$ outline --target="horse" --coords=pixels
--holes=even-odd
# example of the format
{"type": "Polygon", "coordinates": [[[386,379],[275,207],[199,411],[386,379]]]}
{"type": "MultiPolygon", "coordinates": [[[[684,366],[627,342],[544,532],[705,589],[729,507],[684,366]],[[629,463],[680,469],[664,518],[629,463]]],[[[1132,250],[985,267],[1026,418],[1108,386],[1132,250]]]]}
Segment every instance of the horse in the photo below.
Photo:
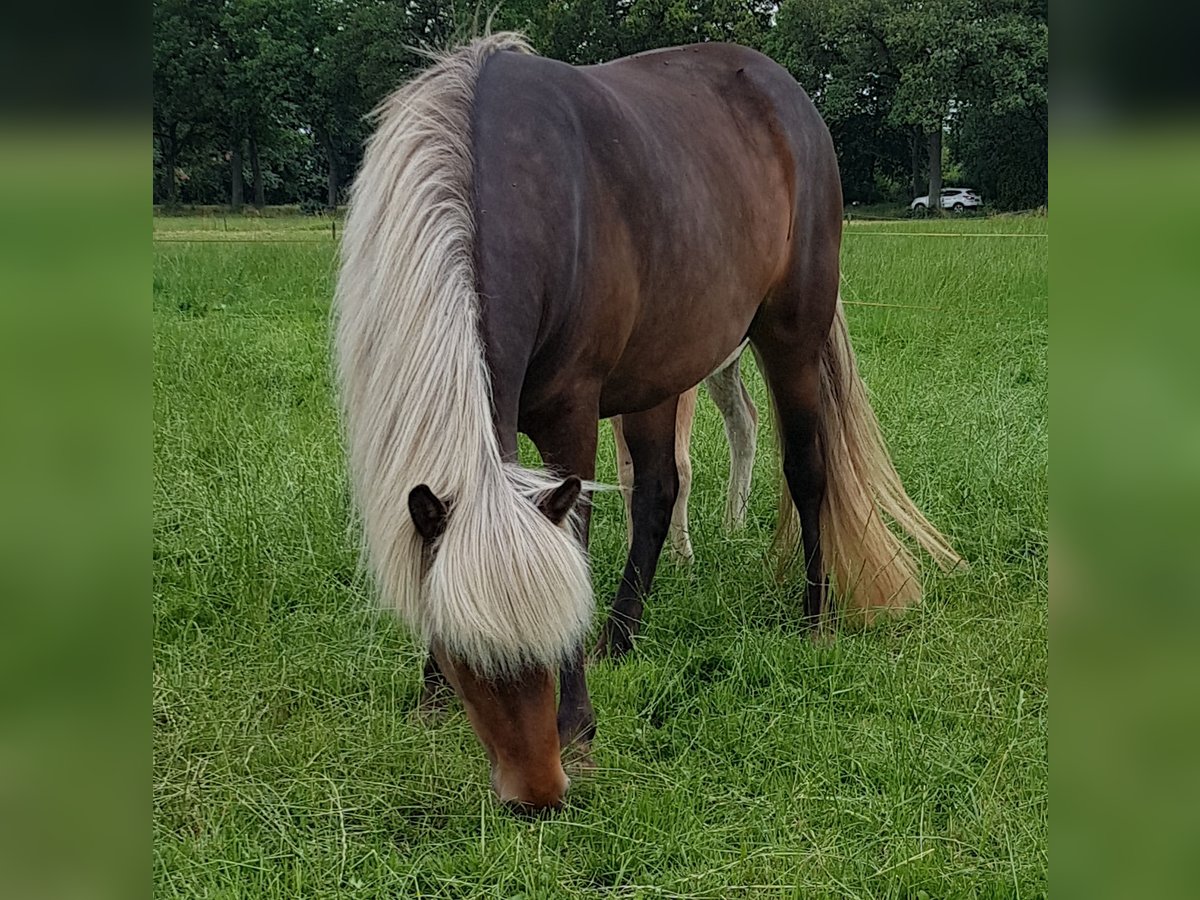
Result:
{"type": "Polygon", "coordinates": [[[812,102],[786,70],[755,50],[715,42],[643,53],[596,66],[576,67],[538,56],[520,35],[505,32],[476,39],[442,56],[381,103],[350,198],[334,300],[334,350],[348,466],[369,569],[383,604],[394,609],[429,647],[425,686],[442,677],[452,686],[489,757],[492,789],[502,802],[527,811],[559,807],[569,786],[561,752],[571,745],[586,754],[597,728],[583,668],[593,604],[587,547],[599,420],[617,416],[633,469],[632,538],[622,579],[596,646],[596,657],[616,659],[631,650],[679,490],[676,444],[680,399],[748,342],[767,384],[781,459],[780,533],[804,552],[803,622],[819,628],[831,578],[842,609],[903,609],[921,597],[916,560],[883,515],[945,567],[960,559],[903,490],[856,367],[839,293],[842,198],[832,138],[812,102]],[[527,469],[518,463],[518,432],[535,443],[545,468],[527,469]]]}

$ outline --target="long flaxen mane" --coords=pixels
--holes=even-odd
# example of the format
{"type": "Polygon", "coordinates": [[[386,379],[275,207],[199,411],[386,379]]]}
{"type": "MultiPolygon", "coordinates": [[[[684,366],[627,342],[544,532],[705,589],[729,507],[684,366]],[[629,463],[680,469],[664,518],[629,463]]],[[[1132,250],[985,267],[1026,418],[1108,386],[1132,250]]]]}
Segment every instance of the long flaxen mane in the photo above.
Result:
{"type": "Polygon", "coordinates": [[[545,474],[503,461],[493,423],[489,378],[480,331],[473,252],[471,110],[477,77],[488,55],[503,50],[530,50],[520,35],[496,33],[440,57],[428,70],[387,98],[376,111],[377,125],[353,189],[343,241],[336,297],[335,351],[351,478],[369,567],[384,603],[395,608],[427,641],[436,641],[484,676],[512,672],[528,665],[556,667],[584,635],[593,607],[587,559],[568,527],[555,526],[537,509],[533,498],[559,483],[545,474]],[[423,482],[451,506],[448,523],[431,556],[425,549],[407,507],[408,492],[423,482]]]}

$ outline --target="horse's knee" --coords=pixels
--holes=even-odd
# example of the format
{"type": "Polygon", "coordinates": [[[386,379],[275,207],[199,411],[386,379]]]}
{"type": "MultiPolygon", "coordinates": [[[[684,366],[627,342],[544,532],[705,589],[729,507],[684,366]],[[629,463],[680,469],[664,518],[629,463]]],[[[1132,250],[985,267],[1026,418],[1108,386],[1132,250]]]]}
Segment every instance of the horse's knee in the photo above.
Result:
{"type": "Polygon", "coordinates": [[[671,520],[669,534],[671,547],[678,560],[684,564],[688,564],[694,559],[694,552],[690,539],[688,517],[688,492],[685,483],[681,477],[680,493],[675,502],[671,520]]]}
{"type": "MultiPolygon", "coordinates": [[[[668,518],[681,494],[681,478],[677,467],[673,466],[656,480],[657,496],[659,500],[658,508],[667,512],[668,518]]],[[[690,487],[690,472],[689,474],[689,489],[690,487]]]]}
{"type": "Polygon", "coordinates": [[[686,499],[690,493],[692,483],[693,471],[690,457],[685,457],[676,461],[676,486],[675,491],[676,499],[686,499]]]}

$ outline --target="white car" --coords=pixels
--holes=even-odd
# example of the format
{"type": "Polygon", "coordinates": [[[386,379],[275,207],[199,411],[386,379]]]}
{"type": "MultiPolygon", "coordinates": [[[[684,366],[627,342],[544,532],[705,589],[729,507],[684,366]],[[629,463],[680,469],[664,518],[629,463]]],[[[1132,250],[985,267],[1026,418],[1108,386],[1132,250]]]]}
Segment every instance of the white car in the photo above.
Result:
{"type": "MultiPolygon", "coordinates": [[[[973,188],[944,188],[941,192],[941,205],[943,209],[949,209],[955,212],[962,212],[969,209],[977,209],[981,204],[980,198],[973,188]]],[[[923,215],[928,211],[929,199],[927,195],[913,199],[910,208],[916,215],[923,215]]]]}

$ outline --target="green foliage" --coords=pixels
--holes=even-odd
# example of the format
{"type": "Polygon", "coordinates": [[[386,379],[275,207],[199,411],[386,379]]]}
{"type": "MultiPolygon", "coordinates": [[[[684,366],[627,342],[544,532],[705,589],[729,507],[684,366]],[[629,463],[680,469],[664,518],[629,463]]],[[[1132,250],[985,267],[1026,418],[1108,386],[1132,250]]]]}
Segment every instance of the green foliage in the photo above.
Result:
{"type": "MultiPolygon", "coordinates": [[[[959,577],[927,572],[924,607],[893,624],[817,646],[800,633],[797,585],[776,584],[767,565],[777,464],[763,383],[749,358],[742,365],[762,416],[748,528],[731,536],[721,528],[728,459],[720,416],[702,397],[693,442],[692,538],[698,555],[691,572],[661,565],[640,645],[622,667],[595,666],[588,678],[599,715],[595,775],[576,777],[564,812],[528,822],[507,814],[490,798],[486,758],[459,707],[434,728],[413,719],[422,656],[410,635],[372,607],[357,561],[328,366],[328,309],[335,248],[328,221],[230,218],[156,220],[160,237],[286,237],[320,243],[157,244],[154,257],[153,714],[153,873],[155,897],[895,897],[1040,897],[1047,891],[1048,309],[1044,218],[850,225],[843,244],[844,297],[859,361],[899,470],[917,501],[973,564],[959,577]],[[968,239],[910,236],[921,229],[967,232],[968,239]],[[1029,233],[1025,239],[976,236],[998,230],[1029,233]]],[[[598,610],[604,608],[619,578],[626,542],[620,497],[611,492],[597,496],[592,551],[598,610]]],[[[602,425],[598,476],[615,483],[612,442],[602,425]]]]}
{"type": "Polygon", "coordinates": [[[436,2],[384,3],[367,0],[253,0],[237,3],[183,0],[154,0],[154,137],[158,149],[155,184],[156,198],[208,203],[227,195],[235,149],[243,154],[252,137],[260,149],[264,186],[275,203],[321,199],[333,171],[334,200],[357,166],[368,127],[363,116],[422,63],[414,48],[444,46],[459,27],[454,10],[436,2]]]}
{"type": "MultiPolygon", "coordinates": [[[[844,179],[848,197],[865,200],[864,185],[874,184],[879,174],[893,177],[911,163],[899,149],[913,134],[940,131],[948,122],[971,134],[974,148],[981,150],[1001,133],[995,115],[1029,116],[1046,105],[1048,31],[1044,4],[1022,0],[929,0],[920,4],[904,0],[786,0],[780,5],[776,26],[766,40],[771,51],[808,88],[834,134],[841,161],[852,177],[844,179]]],[[[1044,159],[1035,142],[1018,149],[1030,160],[1044,159]]],[[[973,170],[982,182],[988,162],[977,154],[973,170]]],[[[993,178],[991,183],[1008,191],[1008,181],[993,178]]]]}
{"type": "MultiPolygon", "coordinates": [[[[835,137],[847,201],[905,200],[926,174],[925,133],[949,124],[951,148],[970,179],[998,206],[1026,206],[1045,194],[1045,130],[1047,47],[1046,4],[1028,0],[787,0],[779,4],[759,0],[509,0],[493,12],[492,27],[523,29],[539,52],[574,64],[590,64],[657,47],[707,40],[733,41],[762,49],[784,64],[811,93],[835,137]]],[[[442,48],[481,30],[489,8],[462,0],[448,4],[430,0],[402,3],[379,0],[154,0],[155,198],[161,202],[211,203],[229,197],[233,166],[241,162],[243,179],[251,178],[251,153],[257,149],[267,202],[338,202],[357,167],[368,128],[365,116],[386,94],[424,63],[416,48],[442,48]]]]}
{"type": "Polygon", "coordinates": [[[537,0],[513,0],[502,6],[497,21],[504,26],[523,30],[540,53],[575,64],[592,64],[655,48],[706,41],[728,41],[759,47],[769,30],[773,3],[755,0],[594,0],[566,3],[537,0]]]}
{"type": "Polygon", "coordinates": [[[962,167],[962,181],[980,190],[990,206],[1002,210],[1030,210],[1045,204],[1048,196],[1048,170],[1047,109],[1044,103],[1041,107],[996,116],[981,108],[968,109],[951,130],[951,146],[962,167]]]}

